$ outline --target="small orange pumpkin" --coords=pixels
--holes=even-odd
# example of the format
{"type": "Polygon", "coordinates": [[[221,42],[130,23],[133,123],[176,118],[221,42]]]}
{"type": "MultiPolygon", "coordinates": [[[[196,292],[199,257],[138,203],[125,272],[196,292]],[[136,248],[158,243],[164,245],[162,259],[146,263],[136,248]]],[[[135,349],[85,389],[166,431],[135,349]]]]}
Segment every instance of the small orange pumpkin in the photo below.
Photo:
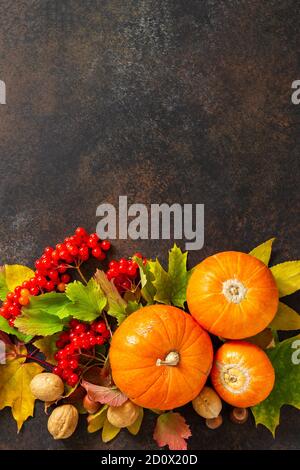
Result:
{"type": "Polygon", "coordinates": [[[198,325],[190,315],[175,307],[159,304],[142,308],[129,316],[119,327],[113,335],[109,355],[113,379],[118,388],[123,392],[136,404],[148,408],[167,410],[181,406],[192,400],[197,396],[204,385],[211,368],[213,357],[213,349],[209,335],[198,325]]]}
{"type": "Polygon", "coordinates": [[[213,334],[229,339],[241,339],[256,335],[269,325],[276,313],[278,306],[278,290],[270,269],[258,259],[248,254],[230,251],[216,254],[207,258],[196,266],[188,284],[187,293],[187,300],[189,309],[193,317],[206,329],[213,334]]]}
{"type": "Polygon", "coordinates": [[[244,408],[256,405],[268,397],[273,388],[275,380],[275,374],[274,369],[268,357],[262,349],[255,345],[244,341],[231,341],[223,344],[216,353],[213,366],[211,373],[211,379],[213,386],[221,398],[226,402],[236,407],[244,408]]]}

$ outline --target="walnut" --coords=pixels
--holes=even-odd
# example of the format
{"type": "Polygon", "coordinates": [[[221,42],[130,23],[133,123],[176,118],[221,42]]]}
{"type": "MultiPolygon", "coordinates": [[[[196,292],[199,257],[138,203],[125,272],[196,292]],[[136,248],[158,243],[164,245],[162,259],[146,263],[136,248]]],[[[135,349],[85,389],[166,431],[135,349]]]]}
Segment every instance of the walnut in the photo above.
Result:
{"type": "Polygon", "coordinates": [[[205,386],[198,395],[192,402],[193,407],[197,414],[198,414],[204,418],[209,419],[213,419],[218,417],[222,409],[222,404],[221,400],[217,394],[212,388],[205,386]]]}
{"type": "Polygon", "coordinates": [[[140,408],[129,400],[128,399],[125,403],[118,407],[109,406],[107,413],[107,418],[110,423],[114,426],[121,428],[131,426],[137,419],[139,415],[140,408]]]}
{"type": "Polygon", "coordinates": [[[35,376],[30,383],[30,387],[31,391],[35,398],[39,399],[46,402],[52,402],[58,400],[63,395],[64,391],[64,385],[60,377],[54,374],[50,373],[40,373],[35,376]]]}
{"type": "Polygon", "coordinates": [[[77,426],[78,422],[78,411],[74,406],[69,404],[65,404],[57,407],[53,411],[50,416],[48,420],[48,430],[55,440],[60,439],[65,439],[71,436],[74,432],[77,426]]]}

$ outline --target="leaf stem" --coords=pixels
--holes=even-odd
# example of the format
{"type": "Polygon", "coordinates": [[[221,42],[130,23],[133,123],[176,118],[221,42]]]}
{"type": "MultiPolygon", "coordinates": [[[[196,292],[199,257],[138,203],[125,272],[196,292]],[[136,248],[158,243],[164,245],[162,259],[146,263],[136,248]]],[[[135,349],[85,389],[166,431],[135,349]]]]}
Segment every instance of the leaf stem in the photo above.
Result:
{"type": "Polygon", "coordinates": [[[81,278],[86,285],[88,284],[88,282],[82,272],[80,268],[80,265],[76,265],[76,269],[81,278]]]}
{"type": "Polygon", "coordinates": [[[53,369],[54,366],[45,361],[39,359],[35,357],[33,357],[30,354],[26,355],[19,355],[16,357],[29,359],[51,369],[53,369]]]}
{"type": "Polygon", "coordinates": [[[102,357],[101,359],[98,357],[97,356],[84,353],[80,352],[80,355],[100,362],[104,362],[103,361],[102,357]]]}
{"type": "Polygon", "coordinates": [[[102,314],[107,328],[110,334],[110,337],[112,337],[112,333],[107,317],[105,312],[103,310],[102,314]]]}

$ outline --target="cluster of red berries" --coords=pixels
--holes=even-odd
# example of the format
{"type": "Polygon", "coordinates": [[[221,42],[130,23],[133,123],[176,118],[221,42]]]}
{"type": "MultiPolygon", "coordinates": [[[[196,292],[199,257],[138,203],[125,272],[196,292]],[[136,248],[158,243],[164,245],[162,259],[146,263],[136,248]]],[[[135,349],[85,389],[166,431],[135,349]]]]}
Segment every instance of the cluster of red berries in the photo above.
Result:
{"type": "Polygon", "coordinates": [[[22,286],[16,287],[14,291],[7,294],[6,299],[0,309],[0,315],[7,319],[10,326],[14,325],[15,318],[21,313],[21,308],[30,302],[30,296],[36,296],[44,292],[51,292],[55,290],[60,292],[64,292],[66,284],[70,282],[71,276],[65,271],[73,265],[80,265],[83,261],[87,261],[92,256],[99,260],[103,260],[107,257],[105,252],[109,250],[111,245],[107,240],[101,241],[96,233],[88,234],[84,228],[78,227],[73,235],[65,239],[63,243],[57,244],[55,248],[51,247],[46,247],[43,254],[35,263],[35,276],[27,281],[23,282],[22,286]]]}
{"type": "Polygon", "coordinates": [[[53,372],[67,382],[67,385],[74,386],[78,383],[80,376],[80,368],[79,361],[82,350],[87,352],[96,346],[105,344],[109,338],[110,334],[103,320],[97,320],[89,325],[72,318],[69,324],[69,330],[61,333],[56,343],[58,350],[54,357],[57,361],[57,366],[53,367],[53,372]]]}
{"type": "MultiPolygon", "coordinates": [[[[109,269],[106,274],[108,279],[113,281],[116,287],[121,294],[131,289],[136,284],[136,280],[139,274],[139,267],[137,263],[132,259],[128,259],[122,258],[118,261],[113,259],[109,264],[109,269]]],[[[145,257],[144,259],[141,253],[135,253],[132,258],[137,257],[143,259],[143,263],[146,265],[147,261],[145,257]]]]}

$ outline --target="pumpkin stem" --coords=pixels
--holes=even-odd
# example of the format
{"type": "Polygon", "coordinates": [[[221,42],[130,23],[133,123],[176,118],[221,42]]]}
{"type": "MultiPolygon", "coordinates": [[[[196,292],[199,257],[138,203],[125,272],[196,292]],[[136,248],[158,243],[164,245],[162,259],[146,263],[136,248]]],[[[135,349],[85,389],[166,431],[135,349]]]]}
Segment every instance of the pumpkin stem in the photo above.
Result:
{"type": "Polygon", "coordinates": [[[159,366],[163,365],[172,366],[177,366],[179,362],[180,358],[180,356],[178,352],[176,351],[172,351],[168,353],[164,360],[158,359],[157,358],[156,365],[159,366]]]}

